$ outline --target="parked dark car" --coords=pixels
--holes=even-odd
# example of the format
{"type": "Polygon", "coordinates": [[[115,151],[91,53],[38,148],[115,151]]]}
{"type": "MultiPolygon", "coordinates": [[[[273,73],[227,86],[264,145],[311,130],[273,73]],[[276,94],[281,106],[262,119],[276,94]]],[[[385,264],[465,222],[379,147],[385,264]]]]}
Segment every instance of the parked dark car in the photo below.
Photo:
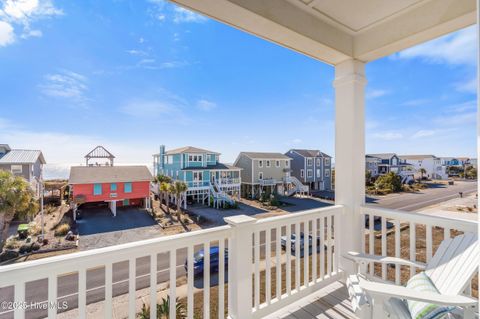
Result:
{"type": "MultiPolygon", "coordinates": [[[[204,261],[205,253],[203,249],[198,251],[198,252],[194,254],[193,269],[194,275],[203,275],[204,267],[204,261]]],[[[211,246],[210,249],[210,273],[214,273],[218,272],[220,263],[219,258],[219,246],[211,246]]],[[[228,249],[225,249],[224,252],[225,259],[224,261],[225,269],[229,268],[228,267],[228,249]]],[[[185,262],[185,269],[188,273],[188,258],[185,262]]]]}

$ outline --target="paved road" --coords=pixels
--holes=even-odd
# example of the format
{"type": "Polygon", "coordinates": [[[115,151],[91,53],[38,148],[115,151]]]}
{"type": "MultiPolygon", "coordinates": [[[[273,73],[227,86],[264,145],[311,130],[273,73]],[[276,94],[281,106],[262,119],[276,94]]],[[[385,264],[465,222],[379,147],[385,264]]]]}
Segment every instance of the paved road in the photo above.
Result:
{"type": "Polygon", "coordinates": [[[477,191],[477,183],[472,181],[461,181],[449,186],[443,185],[439,185],[433,188],[429,188],[416,193],[409,193],[393,194],[386,196],[379,196],[377,197],[373,196],[367,197],[367,204],[370,205],[407,211],[418,211],[427,207],[455,198],[459,198],[459,192],[463,192],[464,195],[468,195],[477,191]]]}

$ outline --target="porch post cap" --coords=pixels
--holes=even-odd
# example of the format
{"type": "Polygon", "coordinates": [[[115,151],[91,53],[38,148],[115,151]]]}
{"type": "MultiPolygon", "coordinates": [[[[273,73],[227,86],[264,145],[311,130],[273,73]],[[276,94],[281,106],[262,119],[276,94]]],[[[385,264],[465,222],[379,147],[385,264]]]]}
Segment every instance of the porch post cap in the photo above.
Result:
{"type": "Polygon", "coordinates": [[[246,215],[237,215],[235,216],[225,217],[224,220],[226,223],[232,226],[248,225],[254,223],[258,220],[254,218],[246,215]]]}

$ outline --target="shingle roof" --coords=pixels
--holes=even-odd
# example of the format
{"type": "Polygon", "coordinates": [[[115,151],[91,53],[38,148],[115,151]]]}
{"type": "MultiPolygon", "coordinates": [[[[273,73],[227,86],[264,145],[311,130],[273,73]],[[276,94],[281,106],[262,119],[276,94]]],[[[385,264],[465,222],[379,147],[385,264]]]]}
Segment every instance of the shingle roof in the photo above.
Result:
{"type": "Polygon", "coordinates": [[[285,155],[280,153],[270,152],[241,152],[240,155],[242,154],[252,159],[282,159],[291,160],[291,158],[285,155]]]}
{"type": "Polygon", "coordinates": [[[295,151],[296,152],[302,156],[307,157],[315,157],[319,156],[326,157],[331,157],[329,155],[318,150],[297,149],[296,149],[292,149],[291,151],[295,151]]]}
{"type": "Polygon", "coordinates": [[[152,181],[152,175],[146,166],[73,166],[70,170],[69,184],[83,184],[100,183],[123,182],[146,181],[152,181]]]}
{"type": "Polygon", "coordinates": [[[205,167],[195,167],[183,168],[182,170],[186,171],[193,170],[207,170],[205,169],[212,170],[241,170],[242,168],[231,165],[220,163],[215,164],[217,165],[208,165],[205,167]]]}
{"type": "Polygon", "coordinates": [[[219,154],[221,153],[211,151],[204,149],[199,148],[190,146],[186,146],[184,147],[183,147],[167,151],[166,153],[167,155],[185,153],[208,153],[219,154]]]}
{"type": "Polygon", "coordinates": [[[375,157],[382,159],[389,159],[397,154],[393,153],[379,153],[377,154],[366,154],[366,156],[375,157]]]}
{"type": "Polygon", "coordinates": [[[42,164],[46,163],[42,153],[40,150],[30,150],[12,149],[0,158],[0,164],[33,164],[39,159],[42,164]]]}
{"type": "Polygon", "coordinates": [[[432,155],[400,155],[399,158],[404,159],[418,159],[433,158],[437,158],[436,156],[432,155]]]}

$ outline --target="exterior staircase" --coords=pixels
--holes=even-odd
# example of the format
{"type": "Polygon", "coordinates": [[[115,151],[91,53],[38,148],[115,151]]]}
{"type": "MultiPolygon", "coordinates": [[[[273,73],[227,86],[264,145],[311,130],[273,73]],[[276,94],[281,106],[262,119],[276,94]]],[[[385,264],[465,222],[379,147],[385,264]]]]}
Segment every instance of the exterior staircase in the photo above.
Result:
{"type": "Polygon", "coordinates": [[[290,184],[293,184],[294,187],[287,190],[286,194],[287,196],[291,196],[295,194],[300,194],[305,195],[309,193],[309,186],[305,185],[299,180],[294,176],[288,176],[290,177],[286,177],[286,182],[290,184]]]}
{"type": "Polygon", "coordinates": [[[235,200],[225,192],[221,190],[221,189],[219,185],[215,179],[214,183],[210,183],[210,191],[214,201],[214,207],[219,208],[226,203],[233,205],[235,204],[235,200]]]}

